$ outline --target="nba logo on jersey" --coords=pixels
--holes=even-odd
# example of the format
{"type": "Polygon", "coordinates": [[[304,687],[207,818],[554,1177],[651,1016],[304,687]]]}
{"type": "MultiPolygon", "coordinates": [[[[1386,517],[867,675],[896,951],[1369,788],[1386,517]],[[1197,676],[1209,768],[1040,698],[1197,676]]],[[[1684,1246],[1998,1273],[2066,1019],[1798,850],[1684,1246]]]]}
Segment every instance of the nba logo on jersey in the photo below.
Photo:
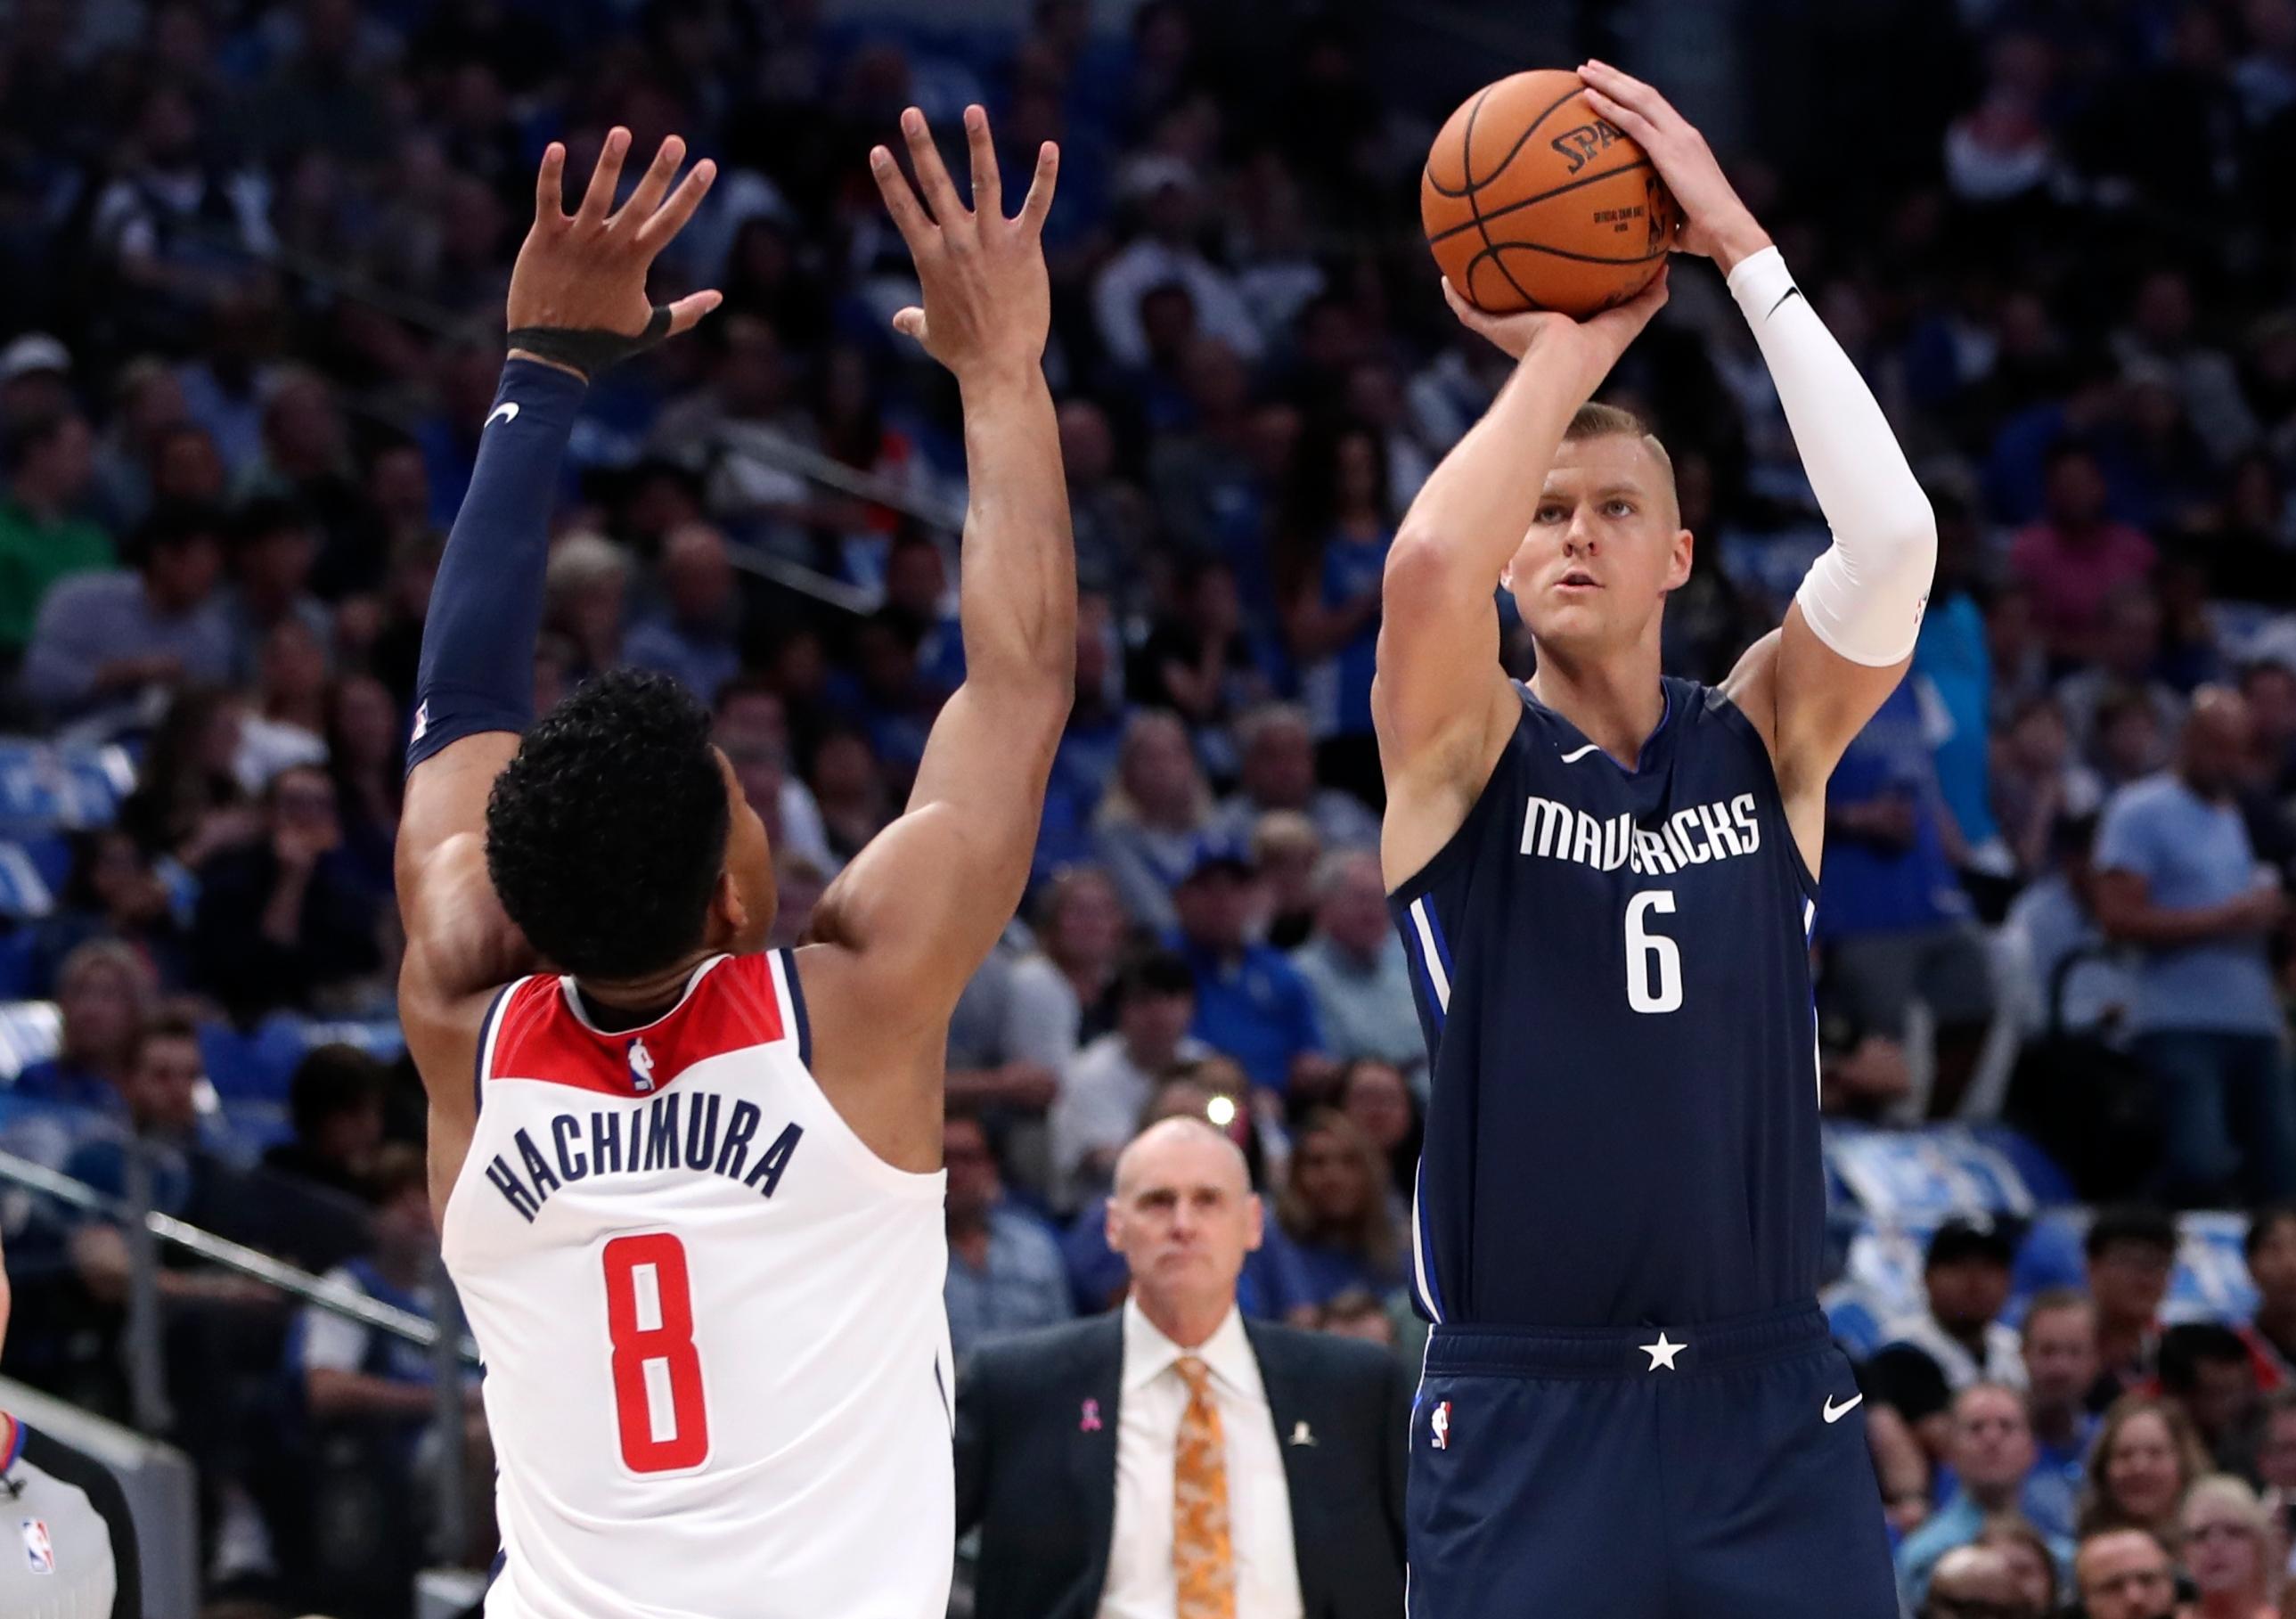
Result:
{"type": "Polygon", "coordinates": [[[651,1091],[653,1087],[652,1074],[654,1066],[653,1060],[642,1040],[634,1040],[629,1047],[627,1058],[635,1089],[642,1093],[651,1091]]]}
{"type": "Polygon", "coordinates": [[[20,1520],[20,1528],[30,1571],[37,1574],[53,1574],[55,1571],[55,1560],[52,1541],[45,1522],[37,1519],[20,1520]]]}
{"type": "Polygon", "coordinates": [[[1451,1404],[1446,1400],[1436,1406],[1431,1417],[1430,1428],[1433,1448],[1439,1451],[1447,1449],[1451,1404]]]}

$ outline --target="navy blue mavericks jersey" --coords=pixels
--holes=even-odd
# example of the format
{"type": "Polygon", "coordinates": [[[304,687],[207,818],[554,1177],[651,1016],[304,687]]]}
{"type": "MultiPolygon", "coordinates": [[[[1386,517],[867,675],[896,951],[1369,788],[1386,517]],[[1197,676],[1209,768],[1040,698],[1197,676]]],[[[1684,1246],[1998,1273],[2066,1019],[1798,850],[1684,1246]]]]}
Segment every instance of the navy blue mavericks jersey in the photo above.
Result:
{"type": "Polygon", "coordinates": [[[1717,689],[1668,678],[1665,715],[1630,772],[1525,691],[1520,723],[1462,828],[1390,901],[1413,965],[1433,1083],[1414,1210],[1414,1284],[1421,1310],[1437,1323],[1564,1327],[1706,1321],[1808,1301],[1817,1289],[1824,1212],[1815,1020],[1807,943],[1817,891],[1793,841],[1767,750],[1746,717],[1717,689]]]}

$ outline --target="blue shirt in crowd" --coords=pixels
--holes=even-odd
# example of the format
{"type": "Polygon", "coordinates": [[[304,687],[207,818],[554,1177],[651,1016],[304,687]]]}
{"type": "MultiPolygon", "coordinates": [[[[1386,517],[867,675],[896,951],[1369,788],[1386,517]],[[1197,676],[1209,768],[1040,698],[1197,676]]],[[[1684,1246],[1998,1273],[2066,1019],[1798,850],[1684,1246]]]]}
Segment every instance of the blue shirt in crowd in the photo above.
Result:
{"type": "Polygon", "coordinates": [[[1940,793],[1967,843],[1973,849],[1988,844],[1998,835],[1989,798],[1989,720],[1992,679],[1985,620],[1975,601],[1965,592],[1956,591],[1941,604],[1933,604],[1923,624],[1911,674],[1926,681],[1950,723],[1950,729],[1933,747],[1934,768],[1940,793]]]}
{"type": "MultiPolygon", "coordinates": [[[[1380,620],[1374,615],[1341,648],[1306,670],[1302,684],[1316,737],[1367,736],[1373,732],[1371,696],[1380,620]]],[[[1320,569],[1319,597],[1324,609],[1335,610],[1380,588],[1393,535],[1383,532],[1367,540],[1334,533],[1325,547],[1320,569]]]]}
{"type": "Polygon", "coordinates": [[[1187,962],[1195,979],[1197,1001],[1192,1033],[1217,1050],[1236,1059],[1254,1085],[1280,1092],[1287,1089],[1292,1063],[1300,1054],[1324,1049],[1313,994],[1305,978],[1283,954],[1264,944],[1251,943],[1232,959],[1176,938],[1172,946],[1187,962]]]}
{"type": "MultiPolygon", "coordinates": [[[[2099,832],[2094,862],[2099,870],[2128,872],[2144,879],[2152,905],[2189,910],[2221,905],[2247,892],[2258,880],[2259,866],[2238,805],[2205,801],[2175,773],[2163,773],[2130,785],[2108,801],[2099,832]]],[[[2134,1031],[2186,1031],[2277,1036],[2283,1027],[2263,937],[2251,935],[2140,951],[2131,1025],[2134,1031]]]]}
{"type": "Polygon", "coordinates": [[[1828,807],[1837,810],[1902,795],[1913,807],[1914,838],[1910,846],[1899,851],[1859,838],[1829,837],[1824,852],[1824,892],[1816,921],[1821,935],[1833,938],[1923,929],[1967,916],[1971,909],[1943,848],[1936,810],[1938,785],[1919,702],[1910,680],[1901,682],[1843,755],[1828,785],[1828,807]]]}

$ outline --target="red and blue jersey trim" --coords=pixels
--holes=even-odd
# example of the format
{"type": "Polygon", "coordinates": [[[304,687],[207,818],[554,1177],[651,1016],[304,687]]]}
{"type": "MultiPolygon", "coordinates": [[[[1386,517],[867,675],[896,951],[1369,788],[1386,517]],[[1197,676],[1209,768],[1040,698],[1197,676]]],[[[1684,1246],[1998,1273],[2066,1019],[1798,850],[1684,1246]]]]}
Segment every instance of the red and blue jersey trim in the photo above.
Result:
{"type": "Polygon", "coordinates": [[[512,1079],[545,1081],[627,1098],[659,1095],[685,1070],[710,1057],[782,1041],[803,1034],[803,1015],[793,973],[789,976],[797,1029],[790,1028],[775,989],[771,955],[725,956],[700,969],[686,995],[663,1016],[636,1028],[609,1031],[594,1028],[576,1009],[566,980],[548,974],[522,981],[508,989],[496,1011],[490,1056],[481,1042],[482,1080],[512,1079]]]}

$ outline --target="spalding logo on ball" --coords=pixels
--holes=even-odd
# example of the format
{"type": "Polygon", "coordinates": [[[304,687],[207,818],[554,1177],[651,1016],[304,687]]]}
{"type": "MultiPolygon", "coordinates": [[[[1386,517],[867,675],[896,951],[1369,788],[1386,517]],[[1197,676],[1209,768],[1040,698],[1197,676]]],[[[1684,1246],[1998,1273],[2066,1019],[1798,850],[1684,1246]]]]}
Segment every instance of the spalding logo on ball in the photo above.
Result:
{"type": "Polygon", "coordinates": [[[1665,263],[1679,222],[1677,206],[1637,143],[1592,111],[1576,72],[1538,70],[1513,75],[1483,88],[1456,111],[1435,138],[1423,177],[1421,215],[1431,249],[1452,286],[1478,308],[1495,314],[1544,308],[1580,317],[1631,299],[1652,280],[1665,263]]]}

